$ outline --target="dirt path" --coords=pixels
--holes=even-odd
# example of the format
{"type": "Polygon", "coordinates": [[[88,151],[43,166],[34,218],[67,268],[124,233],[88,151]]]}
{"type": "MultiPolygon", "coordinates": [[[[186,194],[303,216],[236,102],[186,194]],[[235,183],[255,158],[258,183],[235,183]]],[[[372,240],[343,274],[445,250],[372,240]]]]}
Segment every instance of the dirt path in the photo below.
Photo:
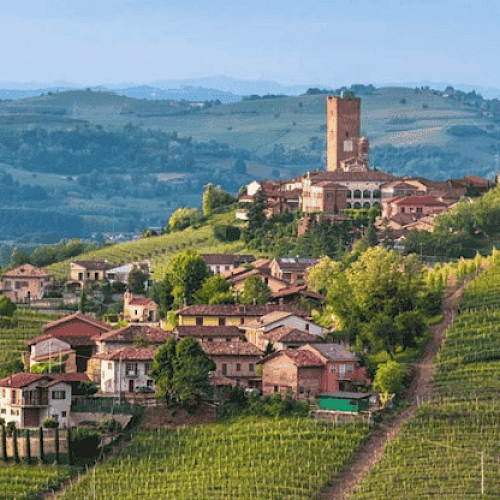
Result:
{"type": "Polygon", "coordinates": [[[434,374],[434,366],[433,361],[439,350],[447,329],[457,311],[459,300],[466,285],[462,286],[448,293],[443,302],[443,321],[437,325],[430,327],[432,334],[430,340],[425,348],[423,357],[418,363],[412,363],[413,381],[406,398],[410,405],[395,418],[382,423],[373,431],[369,440],[354,454],[349,462],[341,469],[338,480],[323,488],[316,497],[316,500],[347,500],[357,486],[370,470],[380,459],[386,445],[398,435],[404,422],[413,416],[417,407],[417,401],[427,399],[430,395],[431,385],[434,374]]]}

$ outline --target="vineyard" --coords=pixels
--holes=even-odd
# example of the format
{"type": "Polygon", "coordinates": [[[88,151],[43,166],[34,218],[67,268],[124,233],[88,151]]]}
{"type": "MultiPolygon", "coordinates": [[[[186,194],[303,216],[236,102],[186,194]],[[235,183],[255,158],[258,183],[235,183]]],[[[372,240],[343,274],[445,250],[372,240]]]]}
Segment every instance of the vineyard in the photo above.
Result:
{"type": "Polygon", "coordinates": [[[216,215],[206,224],[198,228],[189,227],[182,231],[175,232],[162,235],[119,244],[89,252],[80,255],[76,258],[53,264],[46,269],[56,279],[70,278],[70,260],[107,260],[112,264],[118,266],[126,263],[143,261],[147,259],[151,262],[155,277],[163,278],[163,270],[169,259],[176,253],[188,248],[195,249],[200,253],[226,253],[243,251],[243,243],[239,241],[232,243],[221,243],[214,236],[212,227],[216,224],[227,224],[233,221],[234,213],[216,215]]]}
{"type": "Polygon", "coordinates": [[[405,424],[400,436],[388,445],[382,458],[350,498],[369,500],[381,500],[390,497],[411,500],[434,498],[445,498],[460,500],[499,498],[500,492],[500,266],[497,252],[489,259],[488,268],[466,288],[459,312],[447,332],[445,341],[436,362],[436,372],[431,399],[417,409],[415,416],[405,424]]]}
{"type": "Polygon", "coordinates": [[[60,467],[53,465],[41,465],[37,466],[24,464],[6,465],[0,464],[0,500],[28,500],[40,498],[38,495],[40,491],[46,491],[57,488],[60,483],[69,479],[72,474],[71,468],[67,467],[60,467]]]}
{"type": "Polygon", "coordinates": [[[158,500],[181,500],[185,499],[210,500],[291,500],[310,499],[316,491],[334,477],[341,466],[369,433],[366,424],[349,424],[336,427],[330,423],[312,421],[306,418],[256,419],[246,418],[194,428],[180,428],[176,430],[159,430],[138,434],[119,457],[111,459],[91,472],[59,496],[60,500],[158,500]]]}
{"type": "Polygon", "coordinates": [[[55,319],[56,316],[48,314],[34,313],[22,309],[18,309],[12,318],[8,317],[0,317],[0,378],[22,369],[21,358],[25,351],[25,341],[41,334],[41,325],[55,319]]]}

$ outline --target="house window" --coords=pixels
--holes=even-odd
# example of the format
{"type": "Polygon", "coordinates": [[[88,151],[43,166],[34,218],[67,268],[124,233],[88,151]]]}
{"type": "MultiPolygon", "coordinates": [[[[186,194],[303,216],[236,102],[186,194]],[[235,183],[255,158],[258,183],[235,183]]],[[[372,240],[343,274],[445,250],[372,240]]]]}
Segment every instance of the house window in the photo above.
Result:
{"type": "Polygon", "coordinates": [[[360,190],[355,190],[354,193],[354,198],[358,198],[357,199],[361,198],[361,194],[362,194],[360,190]]]}
{"type": "Polygon", "coordinates": [[[152,369],[152,363],[148,362],[144,364],[144,371],[147,375],[152,369]]]}
{"type": "Polygon", "coordinates": [[[222,375],[227,375],[227,364],[223,363],[221,369],[222,367],[222,375]]]}
{"type": "Polygon", "coordinates": [[[244,323],[244,318],[242,317],[240,317],[240,325],[243,325],[244,323]]]}
{"type": "Polygon", "coordinates": [[[56,390],[52,391],[52,399],[55,400],[61,400],[66,399],[66,391],[62,390],[56,390]]]}
{"type": "Polygon", "coordinates": [[[78,274],[78,280],[81,281],[83,280],[83,274],[84,273],[80,272],[78,274]]]}
{"type": "Polygon", "coordinates": [[[61,417],[65,418],[67,415],[67,411],[62,411],[61,413],[61,417]]]}
{"type": "Polygon", "coordinates": [[[113,369],[113,364],[112,362],[108,362],[108,369],[111,370],[113,369]]]}
{"type": "Polygon", "coordinates": [[[5,398],[6,396],[6,389],[4,388],[2,388],[2,397],[5,398]]]}
{"type": "Polygon", "coordinates": [[[254,372],[254,364],[250,363],[249,366],[249,370],[250,372],[254,372]]]}
{"type": "Polygon", "coordinates": [[[277,393],[279,392],[279,386],[275,385],[274,388],[274,392],[277,393]]]}
{"type": "Polygon", "coordinates": [[[196,325],[198,326],[202,326],[203,324],[203,317],[196,317],[196,325]]]}
{"type": "Polygon", "coordinates": [[[241,371],[241,365],[242,364],[238,363],[236,365],[236,371],[239,372],[241,371]]]}
{"type": "Polygon", "coordinates": [[[308,332],[309,332],[310,325],[307,323],[305,325],[305,331],[308,332]]]}
{"type": "Polygon", "coordinates": [[[147,387],[151,387],[149,388],[153,387],[153,380],[149,379],[148,381],[147,379],[147,387]]]}
{"type": "Polygon", "coordinates": [[[330,372],[332,373],[336,373],[337,369],[336,365],[331,365],[330,368],[330,372]]]}
{"type": "Polygon", "coordinates": [[[351,190],[347,190],[346,197],[347,198],[352,198],[352,194],[351,190]]]}
{"type": "Polygon", "coordinates": [[[19,410],[15,409],[11,409],[10,412],[10,414],[14,416],[18,416],[19,414],[19,410]]]}
{"type": "Polygon", "coordinates": [[[0,412],[2,414],[6,414],[6,409],[4,408],[2,408],[0,412]]]}
{"type": "Polygon", "coordinates": [[[218,321],[218,325],[221,326],[225,326],[226,324],[226,318],[222,317],[219,317],[218,321]]]}
{"type": "Polygon", "coordinates": [[[126,374],[128,376],[136,376],[137,374],[137,363],[127,363],[125,364],[126,374]]]}

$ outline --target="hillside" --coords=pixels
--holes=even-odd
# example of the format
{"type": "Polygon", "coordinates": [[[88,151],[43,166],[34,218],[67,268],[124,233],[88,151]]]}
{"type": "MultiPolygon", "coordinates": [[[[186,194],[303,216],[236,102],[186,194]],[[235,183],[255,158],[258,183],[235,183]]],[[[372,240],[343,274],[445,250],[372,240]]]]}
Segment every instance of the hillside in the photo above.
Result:
{"type": "MultiPolygon", "coordinates": [[[[323,168],[325,147],[325,95],[279,96],[272,98],[254,98],[227,104],[206,103],[202,106],[185,101],[136,99],[112,93],[86,90],[73,90],[14,101],[0,101],[0,207],[62,211],[79,218],[75,227],[84,227],[76,236],[84,236],[105,231],[137,231],[148,225],[161,226],[178,206],[198,204],[204,184],[211,182],[233,192],[255,178],[287,178],[310,170],[323,168]]],[[[468,174],[492,177],[498,170],[499,137],[496,103],[463,93],[446,97],[432,90],[397,88],[370,89],[361,86],[362,108],[362,131],[371,141],[371,161],[373,167],[401,174],[426,176],[432,178],[459,177],[468,174]]],[[[4,229],[3,239],[19,237],[4,229]]],[[[58,232],[43,225],[36,230],[58,232]]]]}
{"type": "Polygon", "coordinates": [[[376,500],[390,497],[417,500],[425,498],[451,498],[458,500],[476,498],[498,498],[500,462],[499,454],[500,428],[498,417],[500,406],[500,343],[497,328],[500,317],[500,263],[497,251],[496,258],[489,258],[489,267],[467,287],[460,309],[448,331],[436,364],[436,372],[431,399],[420,406],[412,419],[404,425],[400,436],[389,444],[379,462],[351,498],[376,500]]]}

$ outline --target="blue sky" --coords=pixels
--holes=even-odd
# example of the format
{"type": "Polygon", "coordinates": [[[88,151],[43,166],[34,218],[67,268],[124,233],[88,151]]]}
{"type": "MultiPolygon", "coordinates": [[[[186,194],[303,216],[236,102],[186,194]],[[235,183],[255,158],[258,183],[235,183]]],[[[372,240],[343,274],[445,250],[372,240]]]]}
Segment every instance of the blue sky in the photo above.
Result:
{"type": "Polygon", "coordinates": [[[419,0],[283,1],[254,0],[241,5],[234,1],[100,0],[17,0],[2,3],[0,22],[0,81],[21,82],[44,82],[65,81],[88,85],[129,82],[146,83],[155,81],[223,75],[237,79],[272,80],[285,84],[320,84],[331,87],[358,82],[381,85],[385,82],[442,81],[500,87],[500,5],[499,1],[419,0]]]}

